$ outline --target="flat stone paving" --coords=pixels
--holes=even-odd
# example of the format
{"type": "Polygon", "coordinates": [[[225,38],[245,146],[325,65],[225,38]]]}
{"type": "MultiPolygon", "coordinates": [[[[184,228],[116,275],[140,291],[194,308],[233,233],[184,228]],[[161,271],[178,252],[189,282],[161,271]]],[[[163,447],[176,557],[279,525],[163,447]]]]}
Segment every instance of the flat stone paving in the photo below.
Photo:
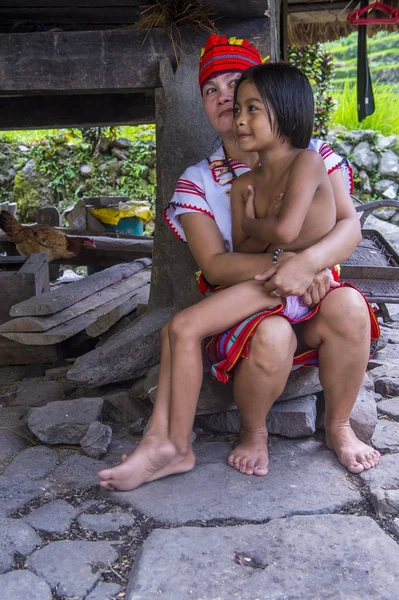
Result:
{"type": "Polygon", "coordinates": [[[209,599],[228,600],[235,598],[242,600],[275,600],[312,598],[338,600],[397,599],[399,571],[399,546],[390,538],[368,517],[332,515],[310,515],[271,520],[268,524],[218,528],[183,528],[167,530],[155,530],[148,538],[131,574],[126,600],[145,600],[159,598],[166,600],[198,600],[209,599]]]}
{"type": "MultiPolygon", "coordinates": [[[[2,408],[7,429],[0,430],[0,564],[0,599],[5,600],[301,600],[307,598],[322,600],[398,600],[399,562],[399,516],[397,498],[399,487],[399,460],[397,399],[390,399],[388,394],[381,399],[379,420],[373,439],[384,455],[379,466],[357,476],[348,474],[318,437],[293,440],[270,438],[270,473],[264,478],[244,476],[227,466],[225,461],[232,445],[224,441],[201,441],[195,444],[198,465],[192,472],[147,484],[132,492],[106,492],[98,487],[97,471],[117,462],[122,451],[131,451],[138,438],[115,438],[102,461],[80,455],[76,448],[33,446],[24,436],[22,427],[25,408],[2,408]]],[[[381,389],[392,390],[392,373],[399,373],[399,359],[395,358],[399,342],[399,313],[395,311],[395,323],[382,326],[396,352],[377,355],[378,361],[389,354],[389,366],[376,367],[374,380],[381,383],[381,389]]],[[[8,379],[0,368],[0,382],[8,379]]]]}
{"type": "Polygon", "coordinates": [[[207,521],[232,518],[242,520],[258,521],[297,514],[314,514],[338,511],[348,504],[361,503],[360,493],[352,487],[344,469],[322,442],[281,440],[270,443],[271,457],[269,475],[265,478],[242,475],[227,465],[226,460],[230,448],[229,444],[219,445],[212,453],[212,462],[198,465],[194,470],[183,475],[169,477],[142,486],[131,492],[111,492],[110,497],[167,524],[181,525],[191,521],[207,521]]]}

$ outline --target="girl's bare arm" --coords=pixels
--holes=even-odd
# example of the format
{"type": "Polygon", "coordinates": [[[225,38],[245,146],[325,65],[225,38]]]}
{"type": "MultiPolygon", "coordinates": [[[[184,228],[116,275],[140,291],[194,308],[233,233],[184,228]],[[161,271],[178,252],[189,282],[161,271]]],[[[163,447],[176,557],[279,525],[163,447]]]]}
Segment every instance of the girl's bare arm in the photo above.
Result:
{"type": "Polygon", "coordinates": [[[303,151],[294,159],[290,172],[281,208],[278,214],[268,214],[265,218],[255,219],[244,217],[242,225],[245,234],[268,243],[290,244],[299,236],[316,191],[325,176],[325,167],[322,159],[315,151],[303,151]]]}
{"type": "MultiPolygon", "coordinates": [[[[234,181],[231,190],[232,229],[232,236],[234,251],[246,253],[263,253],[267,245],[264,241],[256,240],[245,234],[242,228],[242,222],[246,212],[245,209],[245,204],[248,199],[248,186],[246,185],[247,179],[242,176],[234,181]]],[[[255,218],[255,212],[252,199],[252,207],[253,215],[255,218]]]]}

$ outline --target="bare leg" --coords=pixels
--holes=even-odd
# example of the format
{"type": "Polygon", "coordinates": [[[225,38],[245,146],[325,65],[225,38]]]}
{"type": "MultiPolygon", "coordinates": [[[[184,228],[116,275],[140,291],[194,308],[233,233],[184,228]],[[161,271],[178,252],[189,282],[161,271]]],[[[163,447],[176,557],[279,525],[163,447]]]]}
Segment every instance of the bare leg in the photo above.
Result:
{"type": "Polygon", "coordinates": [[[349,418],[357,397],[367,366],[370,348],[370,330],[368,310],[362,296],[355,290],[348,288],[341,288],[332,292],[323,300],[319,313],[307,323],[304,329],[304,339],[309,346],[319,348],[320,380],[324,391],[326,406],[325,422],[326,434],[326,442],[329,448],[335,451],[339,460],[350,472],[357,473],[375,466],[380,460],[380,453],[358,439],[349,424],[349,418]]]}
{"type": "MultiPolygon", "coordinates": [[[[161,362],[156,397],[149,430],[135,451],[130,456],[123,455],[121,464],[111,469],[105,469],[99,472],[100,486],[107,489],[131,490],[137,487],[143,483],[158,478],[166,465],[174,463],[176,456],[176,450],[168,439],[169,425],[170,395],[170,358],[169,323],[162,328],[161,337],[161,362]]],[[[177,461],[176,472],[183,472],[192,469],[195,464],[185,461],[177,461]]]]}
{"type": "Polygon", "coordinates": [[[290,324],[283,317],[271,316],[261,322],[252,338],[248,360],[241,360],[234,375],[234,398],[240,412],[241,420],[240,442],[228,457],[228,464],[242,473],[250,475],[265,476],[268,471],[268,460],[266,418],[268,412],[276,399],[283,391],[292,366],[293,357],[297,346],[296,337],[290,324]]]}
{"type": "Polygon", "coordinates": [[[279,300],[265,294],[262,283],[250,281],[225,290],[208,298],[176,315],[162,333],[162,357],[160,378],[151,428],[137,449],[117,467],[100,471],[101,486],[110,489],[133,489],[142,483],[154,480],[170,474],[188,471],[194,467],[195,459],[191,444],[191,433],[197,402],[202,380],[202,371],[201,340],[206,336],[224,331],[246,317],[266,307],[278,304],[279,300]]]}
{"type": "Polygon", "coordinates": [[[191,432],[195,415],[195,411],[203,377],[203,366],[201,348],[201,341],[205,337],[223,332],[247,317],[269,306],[274,306],[280,304],[280,300],[265,293],[263,285],[256,281],[249,281],[224,290],[181,312],[172,319],[170,326],[171,360],[171,388],[170,439],[179,453],[183,455],[191,451],[191,432]]]}

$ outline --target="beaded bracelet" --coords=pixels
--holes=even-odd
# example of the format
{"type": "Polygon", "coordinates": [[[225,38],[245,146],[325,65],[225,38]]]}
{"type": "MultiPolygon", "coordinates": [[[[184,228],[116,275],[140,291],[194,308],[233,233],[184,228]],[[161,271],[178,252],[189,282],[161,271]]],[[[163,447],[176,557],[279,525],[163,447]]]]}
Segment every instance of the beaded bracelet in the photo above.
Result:
{"type": "Polygon", "coordinates": [[[284,250],[280,248],[277,248],[274,252],[272,262],[273,265],[277,264],[278,255],[283,252],[284,252],[284,250]]]}

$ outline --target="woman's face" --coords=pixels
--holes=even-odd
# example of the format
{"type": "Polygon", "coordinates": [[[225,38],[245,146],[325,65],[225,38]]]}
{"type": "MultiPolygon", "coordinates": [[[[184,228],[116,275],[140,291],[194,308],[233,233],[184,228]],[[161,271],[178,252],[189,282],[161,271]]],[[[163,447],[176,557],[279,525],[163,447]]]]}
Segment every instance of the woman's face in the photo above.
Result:
{"type": "Polygon", "coordinates": [[[241,74],[240,72],[231,72],[219,75],[206,82],[203,88],[202,93],[204,109],[209,121],[220,136],[232,134],[233,126],[233,115],[234,91],[241,74]]]}

